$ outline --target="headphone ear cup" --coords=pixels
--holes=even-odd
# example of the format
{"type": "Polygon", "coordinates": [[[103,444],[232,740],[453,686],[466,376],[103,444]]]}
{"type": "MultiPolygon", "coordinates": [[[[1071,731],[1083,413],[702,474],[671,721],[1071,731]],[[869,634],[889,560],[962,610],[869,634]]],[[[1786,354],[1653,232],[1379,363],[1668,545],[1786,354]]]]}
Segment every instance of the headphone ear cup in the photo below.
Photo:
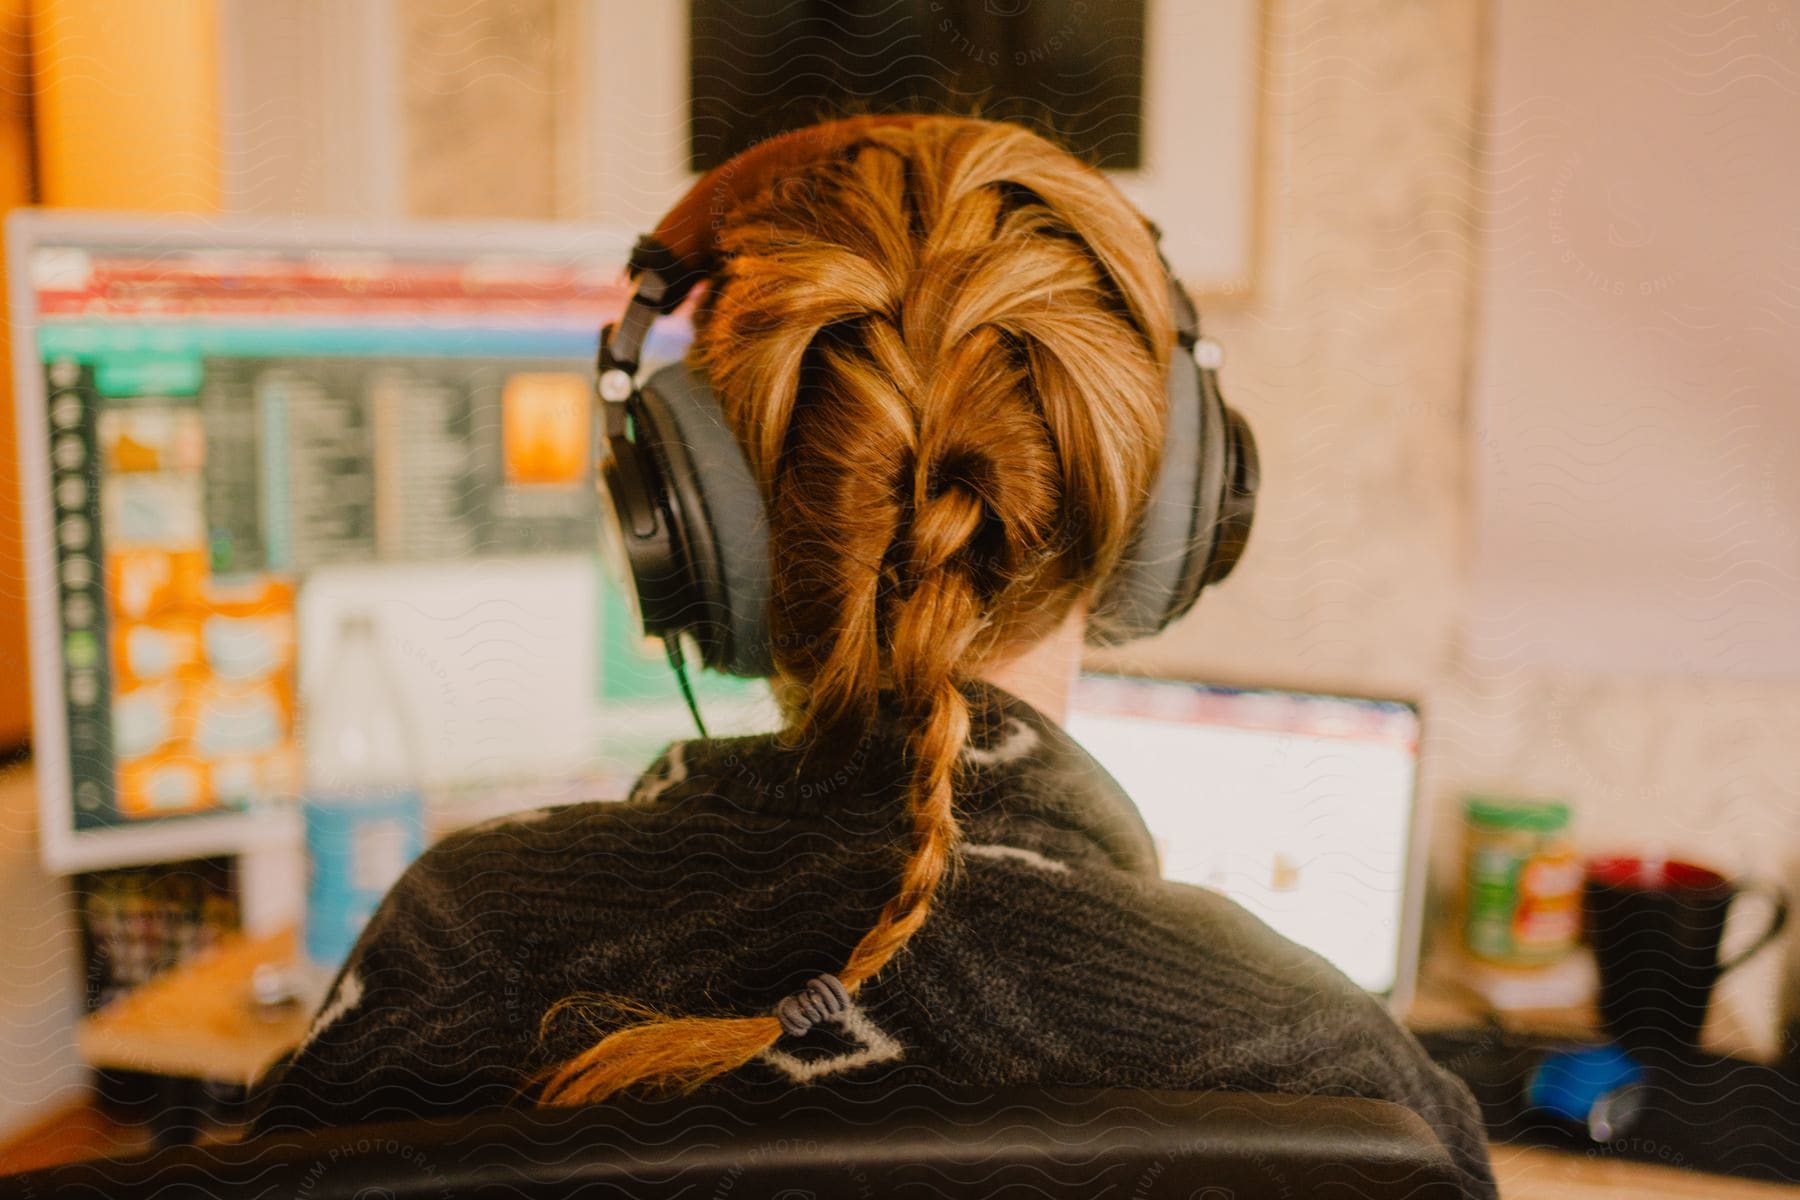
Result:
{"type": "Polygon", "coordinates": [[[1211,556],[1226,471],[1223,406],[1207,372],[1202,372],[1186,349],[1178,349],[1170,361],[1164,446],[1155,481],[1134,536],[1109,577],[1089,618],[1086,639],[1093,646],[1113,645],[1155,634],[1192,607],[1203,581],[1205,564],[1211,556]]]}
{"type": "Polygon", "coordinates": [[[658,370],[641,388],[638,438],[657,463],[662,495],[685,576],[679,603],[671,616],[672,632],[692,634],[706,667],[744,677],[768,677],[773,671],[768,621],[770,582],[768,524],[760,489],[705,377],[682,361],[658,370]]]}
{"type": "Polygon", "coordinates": [[[1228,577],[1244,553],[1253,523],[1257,496],[1260,484],[1260,456],[1254,436],[1246,420],[1234,409],[1224,405],[1226,432],[1226,476],[1216,539],[1202,578],[1202,586],[1209,586],[1228,577]]]}
{"type": "Polygon", "coordinates": [[[665,504],[661,503],[661,481],[653,459],[643,445],[621,435],[607,437],[599,469],[602,532],[600,542],[631,604],[633,621],[646,633],[658,637],[669,632],[691,589],[665,504]]]}

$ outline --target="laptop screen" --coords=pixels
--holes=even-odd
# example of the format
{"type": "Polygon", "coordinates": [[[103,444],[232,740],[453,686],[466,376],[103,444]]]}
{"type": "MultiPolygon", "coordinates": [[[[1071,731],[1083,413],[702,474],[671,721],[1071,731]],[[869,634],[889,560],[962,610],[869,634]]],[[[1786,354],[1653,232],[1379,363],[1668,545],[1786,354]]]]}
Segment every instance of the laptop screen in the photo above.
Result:
{"type": "Polygon", "coordinates": [[[1217,890],[1241,904],[1284,936],[1319,953],[1369,992],[1386,994],[1403,985],[1413,938],[1408,911],[1419,722],[1415,708],[1398,702],[1088,674],[1078,681],[1068,724],[1071,734],[1110,771],[1137,804],[1157,843],[1165,878],[1217,890]]]}

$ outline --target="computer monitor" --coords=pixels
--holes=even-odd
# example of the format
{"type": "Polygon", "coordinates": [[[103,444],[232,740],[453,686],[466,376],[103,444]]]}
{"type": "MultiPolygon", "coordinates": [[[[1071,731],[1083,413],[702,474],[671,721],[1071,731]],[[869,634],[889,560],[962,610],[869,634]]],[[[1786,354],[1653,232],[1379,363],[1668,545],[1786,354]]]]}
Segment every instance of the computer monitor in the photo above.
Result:
{"type": "MultiPolygon", "coordinates": [[[[45,863],[56,872],[231,853],[298,839],[293,800],[305,783],[305,704],[349,609],[371,615],[414,728],[426,798],[451,823],[561,799],[615,795],[663,741],[691,729],[667,666],[637,635],[598,554],[591,387],[598,326],[623,310],[629,233],[588,227],[119,216],[25,211],[9,219],[12,320],[33,653],[34,738],[45,863]]],[[[715,677],[700,685],[712,724],[759,725],[766,689],[715,677]]],[[[679,316],[657,323],[647,359],[672,359],[690,335],[679,316]]]]}
{"type": "Polygon", "coordinates": [[[1240,903],[1282,935],[1324,956],[1358,984],[1404,1008],[1416,972],[1423,879],[1423,839],[1415,796],[1420,724],[1415,707],[1393,701],[1103,675],[1083,675],[1072,698],[1068,730],[1118,780],[1142,813],[1156,841],[1165,878],[1215,889],[1240,903]]]}

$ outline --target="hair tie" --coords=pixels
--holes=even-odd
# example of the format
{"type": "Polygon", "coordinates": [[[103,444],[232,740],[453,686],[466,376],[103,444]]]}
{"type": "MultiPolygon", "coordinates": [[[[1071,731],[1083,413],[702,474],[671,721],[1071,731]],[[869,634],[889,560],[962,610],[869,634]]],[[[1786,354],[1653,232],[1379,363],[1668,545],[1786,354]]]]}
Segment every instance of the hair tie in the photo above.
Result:
{"type": "Polygon", "coordinates": [[[849,1008],[850,996],[844,985],[835,975],[827,973],[814,977],[799,991],[784,998],[775,1005],[774,1014],[787,1034],[797,1037],[803,1036],[817,1023],[841,1014],[849,1008]]]}

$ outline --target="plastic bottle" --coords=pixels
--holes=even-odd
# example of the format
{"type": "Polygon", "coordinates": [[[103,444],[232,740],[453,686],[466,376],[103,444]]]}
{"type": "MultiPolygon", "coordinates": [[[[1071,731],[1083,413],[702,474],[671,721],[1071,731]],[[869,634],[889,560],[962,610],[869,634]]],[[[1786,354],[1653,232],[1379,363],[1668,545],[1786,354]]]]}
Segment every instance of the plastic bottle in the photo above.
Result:
{"type": "Polygon", "coordinates": [[[423,816],[415,735],[404,698],[385,661],[372,615],[356,610],[341,618],[334,646],[318,687],[307,695],[304,734],[306,781],[303,806],[309,867],[304,953],[315,972],[333,972],[347,957],[361,931],[395,881],[423,848],[423,816]]]}

